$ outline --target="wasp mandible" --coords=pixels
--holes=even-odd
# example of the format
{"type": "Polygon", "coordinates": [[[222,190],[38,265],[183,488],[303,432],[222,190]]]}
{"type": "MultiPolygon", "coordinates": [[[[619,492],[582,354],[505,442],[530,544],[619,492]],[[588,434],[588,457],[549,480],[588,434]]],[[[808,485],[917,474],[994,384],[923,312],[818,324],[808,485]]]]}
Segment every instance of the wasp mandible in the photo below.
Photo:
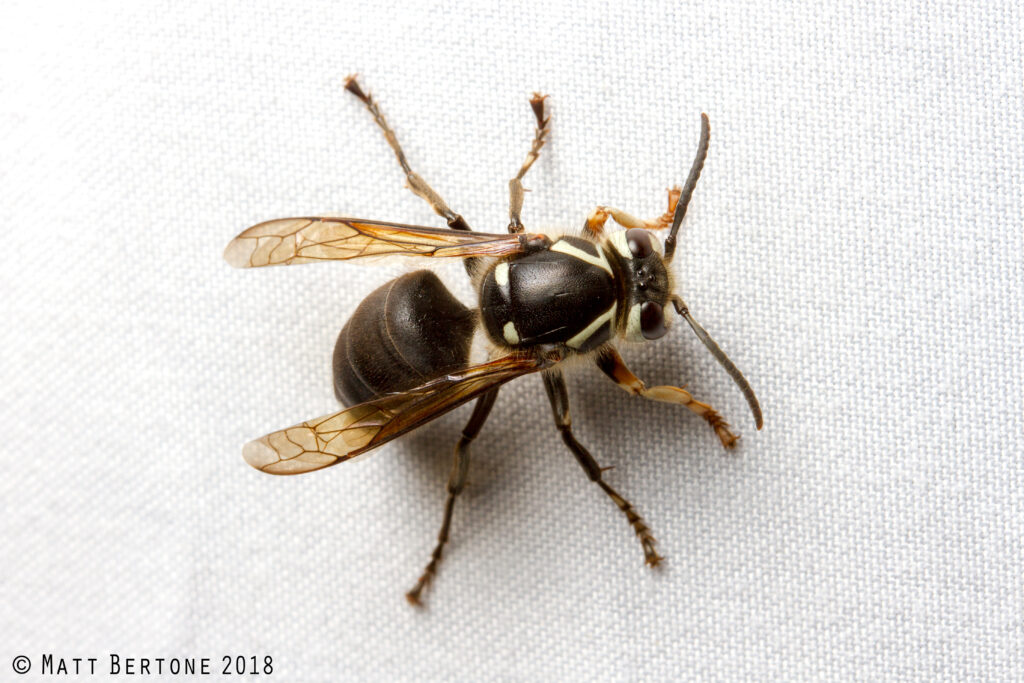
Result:
{"type": "Polygon", "coordinates": [[[408,187],[447,221],[448,229],[349,218],[312,217],[271,220],[247,229],[230,242],[223,255],[230,265],[243,268],[389,256],[462,258],[477,295],[475,310],[458,301],[431,270],[418,270],[392,280],[367,296],[340,332],[333,354],[333,388],[346,409],[263,436],[243,447],[243,456],[250,465],[267,473],[285,475],[313,471],[355,458],[475,398],[475,407],[455,449],[441,529],[430,560],[406,599],[417,605],[438,568],[448,536],[455,502],[466,483],[471,443],[480,432],[504,382],[540,371],[561,437],[584,470],[624,514],[641,542],[646,563],[653,567],[661,562],[651,531],[631,503],[604,480],[602,467],[573,434],[567,389],[560,364],[571,357],[588,357],[621,388],[638,397],[682,405],[709,423],[725,448],[733,448],[738,438],[717,411],[678,386],[646,386],[626,365],[613,345],[615,340],[642,342],[660,338],[668,332],[667,306],[684,319],[742,390],[760,430],[764,419],[750,384],[696,320],[675,290],[671,270],[677,234],[706,158],[710,132],[708,117],[702,113],[699,147],[684,187],[670,189],[666,214],[646,221],[602,205],[589,215],[580,234],[555,236],[526,232],[521,217],[524,178],[544,147],[550,127],[542,94],[529,100],[537,124],[532,146],[517,174],[509,182],[510,203],[508,234],[477,233],[410,166],[396,136],[375,101],[351,75],[344,87],[365,105],[384,134],[406,176],[408,187]],[[624,229],[606,232],[608,218],[624,229]],[[669,230],[663,245],[652,232],[669,230]]]}

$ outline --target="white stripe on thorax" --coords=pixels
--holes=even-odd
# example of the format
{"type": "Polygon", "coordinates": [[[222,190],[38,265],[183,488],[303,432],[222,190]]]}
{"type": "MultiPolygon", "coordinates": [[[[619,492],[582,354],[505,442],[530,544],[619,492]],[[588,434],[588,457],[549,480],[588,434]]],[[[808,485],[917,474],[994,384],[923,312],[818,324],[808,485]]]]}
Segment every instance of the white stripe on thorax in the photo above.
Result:
{"type": "Polygon", "coordinates": [[[597,246],[598,256],[594,256],[576,247],[564,240],[558,240],[549,250],[563,253],[597,266],[603,269],[612,275],[612,270],[605,254],[604,250],[597,246]]]}
{"type": "Polygon", "coordinates": [[[605,324],[614,319],[617,307],[617,302],[613,302],[608,310],[596,318],[583,330],[566,342],[569,347],[576,349],[580,348],[583,344],[605,324]]]}
{"type": "Polygon", "coordinates": [[[513,322],[509,321],[503,326],[503,335],[507,343],[514,346],[520,342],[520,338],[513,322]]]}
{"type": "Polygon", "coordinates": [[[496,283],[502,288],[507,287],[509,280],[509,264],[506,262],[501,262],[495,267],[494,274],[496,283]]]}
{"type": "Polygon", "coordinates": [[[630,260],[634,258],[628,246],[626,238],[626,231],[622,230],[611,234],[608,240],[623,257],[630,260]]]}

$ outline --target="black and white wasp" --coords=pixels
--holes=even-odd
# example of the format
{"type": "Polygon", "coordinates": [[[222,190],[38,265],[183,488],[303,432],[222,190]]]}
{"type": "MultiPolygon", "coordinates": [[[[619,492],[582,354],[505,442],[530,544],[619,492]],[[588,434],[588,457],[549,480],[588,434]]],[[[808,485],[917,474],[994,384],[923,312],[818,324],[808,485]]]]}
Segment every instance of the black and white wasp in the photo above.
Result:
{"type": "Polygon", "coordinates": [[[610,207],[599,207],[588,217],[580,235],[555,237],[525,232],[520,217],[524,193],[522,181],[544,146],[549,129],[543,96],[535,94],[530,103],[537,122],[532,148],[511,183],[508,234],[476,233],[409,165],[396,137],[373,98],[350,76],[345,88],[363,102],[383,132],[404,171],[410,188],[447,221],[448,230],[350,218],[310,217],[273,220],[250,227],[229,243],[223,256],[234,267],[255,267],[384,256],[451,257],[463,259],[478,298],[475,310],[460,303],[430,270],[418,270],[394,279],[368,295],[341,331],[332,356],[335,393],[348,408],[261,437],[243,447],[247,463],[269,474],[296,474],[328,467],[363,454],[471,400],[477,401],[455,450],[441,530],[429,563],[406,598],[415,605],[437,570],[448,535],[455,500],[465,486],[470,444],[480,431],[504,382],[540,371],[562,439],[588,475],[626,515],[642,545],[647,565],[660,563],[651,530],[629,502],[604,481],[600,465],[572,433],[567,389],[560,364],[571,357],[589,357],[614,382],[635,396],[682,405],[706,420],[726,449],[734,446],[738,438],[715,410],[678,386],[646,386],[625,364],[613,345],[616,339],[637,342],[658,339],[667,333],[666,308],[671,305],[716,357],[744,393],[759,430],[763,421],[758,401],[744,377],[691,315],[673,286],[671,264],[678,231],[705,160],[709,138],[709,120],[703,114],[699,148],[684,187],[670,190],[668,212],[654,220],[642,220],[610,207]],[[482,342],[487,357],[474,363],[470,352],[482,342]],[[609,218],[625,229],[606,233],[604,226],[609,218]],[[651,231],[669,229],[663,247],[651,231]]]}

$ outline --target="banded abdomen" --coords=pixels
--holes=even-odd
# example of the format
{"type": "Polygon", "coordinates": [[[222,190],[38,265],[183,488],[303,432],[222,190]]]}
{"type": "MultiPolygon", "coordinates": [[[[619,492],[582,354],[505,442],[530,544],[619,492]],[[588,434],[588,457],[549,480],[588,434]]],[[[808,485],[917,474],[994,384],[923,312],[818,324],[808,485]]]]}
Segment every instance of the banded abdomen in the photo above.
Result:
{"type": "Polygon", "coordinates": [[[617,323],[617,304],[619,293],[611,262],[601,246],[579,237],[561,237],[548,249],[510,260],[500,262],[485,275],[480,287],[480,307],[483,324],[489,336],[497,343],[515,348],[543,344],[564,344],[574,350],[584,352],[597,348],[613,336],[617,323]]]}
{"type": "Polygon", "coordinates": [[[333,354],[333,373],[336,396],[347,405],[361,403],[381,394],[405,391],[452,371],[466,367],[477,315],[456,299],[433,272],[420,270],[402,276],[383,285],[364,299],[340,332],[333,354]]]}

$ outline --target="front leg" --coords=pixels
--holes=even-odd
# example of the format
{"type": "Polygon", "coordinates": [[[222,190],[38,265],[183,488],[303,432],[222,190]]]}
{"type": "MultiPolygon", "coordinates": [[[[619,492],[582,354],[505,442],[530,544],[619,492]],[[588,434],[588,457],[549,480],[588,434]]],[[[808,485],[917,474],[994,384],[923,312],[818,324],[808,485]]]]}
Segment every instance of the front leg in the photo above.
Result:
{"type": "Polygon", "coordinates": [[[584,233],[594,237],[598,237],[603,234],[603,228],[609,218],[625,228],[640,228],[650,230],[659,230],[667,228],[671,225],[676,207],[681,194],[681,189],[677,186],[668,190],[668,209],[664,214],[655,219],[646,220],[640,219],[613,207],[600,206],[595,209],[588,218],[584,226],[584,233]]]}
{"type": "Polygon", "coordinates": [[[602,474],[605,468],[601,468],[591,454],[576,439],[572,432],[567,389],[562,373],[556,369],[543,372],[544,383],[552,408],[556,424],[566,445],[572,452],[591,480],[595,482],[612,500],[626,516],[642,545],[646,563],[652,567],[657,566],[663,558],[655,552],[655,540],[645,522],[629,502],[603,481],[602,474]]]}
{"type": "Polygon", "coordinates": [[[623,389],[630,393],[647,399],[683,405],[696,414],[704,418],[713,429],[726,449],[734,448],[739,437],[729,430],[729,426],[718,412],[710,405],[697,401],[690,393],[679,387],[661,385],[648,388],[628,367],[615,349],[610,347],[597,356],[597,366],[623,389]]]}

